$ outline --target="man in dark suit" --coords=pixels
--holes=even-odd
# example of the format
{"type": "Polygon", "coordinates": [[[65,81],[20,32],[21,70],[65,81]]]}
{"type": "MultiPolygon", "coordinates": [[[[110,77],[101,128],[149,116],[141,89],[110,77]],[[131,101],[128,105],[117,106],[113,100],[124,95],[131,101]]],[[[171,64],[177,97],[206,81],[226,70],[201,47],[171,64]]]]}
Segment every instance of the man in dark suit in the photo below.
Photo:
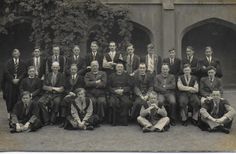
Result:
{"type": "Polygon", "coordinates": [[[20,88],[19,86],[20,92],[21,93],[25,91],[31,92],[30,93],[31,97],[33,101],[33,102],[37,103],[37,100],[40,98],[42,86],[42,81],[38,78],[36,76],[36,70],[34,66],[29,66],[28,69],[28,77],[23,79],[21,83],[20,84],[20,88]]]}
{"type": "Polygon", "coordinates": [[[160,73],[161,71],[162,60],[160,56],[155,53],[154,46],[153,44],[148,44],[147,47],[148,54],[145,57],[145,61],[147,68],[147,69],[151,74],[154,73],[154,76],[160,73]]]}
{"type": "Polygon", "coordinates": [[[134,80],[134,91],[135,97],[136,95],[135,101],[133,104],[131,115],[131,119],[136,120],[139,115],[141,107],[145,102],[148,98],[148,94],[153,90],[153,77],[151,73],[146,71],[146,64],[144,63],[140,63],[138,71],[135,73],[133,78],[134,80]]]}
{"type": "Polygon", "coordinates": [[[205,55],[204,60],[203,58],[200,62],[200,73],[201,77],[206,77],[207,75],[207,71],[209,66],[212,66],[216,68],[216,76],[220,78],[223,76],[220,62],[217,58],[213,57],[213,52],[212,47],[208,46],[205,49],[205,55]]]}
{"type": "Polygon", "coordinates": [[[29,59],[27,63],[27,67],[32,66],[36,67],[35,68],[36,77],[38,77],[40,79],[44,79],[46,71],[46,60],[45,58],[41,56],[41,52],[39,47],[35,47],[34,51],[33,52],[33,57],[29,59]]]}
{"type": "Polygon", "coordinates": [[[90,66],[91,62],[96,60],[97,61],[98,61],[100,69],[101,67],[102,69],[103,58],[104,58],[102,53],[98,51],[98,49],[99,47],[97,42],[96,41],[92,41],[94,42],[91,42],[91,47],[90,45],[91,51],[92,52],[88,52],[86,56],[86,66],[89,70],[90,68],[90,66]]]}
{"type": "Polygon", "coordinates": [[[123,60],[122,54],[121,53],[116,51],[116,43],[112,41],[112,42],[109,43],[109,49],[110,51],[104,55],[103,62],[103,68],[106,73],[107,73],[107,77],[108,76],[116,71],[115,70],[116,64],[120,61],[118,60],[123,60]]]}
{"type": "Polygon", "coordinates": [[[39,118],[39,109],[37,103],[32,102],[30,94],[31,93],[27,91],[23,91],[21,95],[21,100],[16,104],[15,105],[12,113],[12,117],[10,121],[11,131],[12,133],[16,132],[31,131],[35,131],[43,126],[39,118]]]}
{"type": "Polygon", "coordinates": [[[176,53],[175,49],[171,49],[170,51],[169,49],[169,57],[164,59],[163,62],[164,63],[168,64],[170,69],[169,73],[172,74],[177,78],[181,71],[181,60],[178,58],[176,58],[176,53]]]}
{"type": "Polygon", "coordinates": [[[107,81],[107,76],[105,72],[101,71],[99,71],[99,66],[98,61],[92,61],[91,64],[91,71],[87,73],[86,74],[84,78],[86,90],[87,90],[87,95],[92,99],[94,110],[94,114],[98,115],[100,121],[103,121],[105,117],[105,112],[107,109],[105,94],[106,87],[107,81]]]}
{"type": "Polygon", "coordinates": [[[132,44],[129,44],[127,47],[127,54],[128,55],[124,56],[124,60],[126,61],[126,69],[127,73],[131,76],[133,76],[135,71],[137,71],[138,68],[140,63],[140,59],[139,56],[135,55],[134,52],[134,48],[132,44]]]}
{"type": "Polygon", "coordinates": [[[43,95],[39,100],[39,106],[41,110],[42,114],[42,118],[45,125],[51,124],[51,125],[55,124],[56,120],[56,116],[59,112],[62,99],[64,90],[64,78],[63,74],[59,72],[60,66],[58,62],[53,62],[52,65],[51,70],[52,68],[52,72],[47,75],[44,81],[43,86],[43,90],[45,91],[43,95]],[[48,110],[46,109],[49,108],[50,110],[48,110]],[[49,111],[50,111],[50,115],[49,112],[49,111]]]}
{"type": "Polygon", "coordinates": [[[86,71],[86,62],[84,58],[80,55],[80,49],[78,45],[75,45],[73,49],[73,53],[69,58],[68,56],[66,67],[66,75],[70,75],[70,69],[72,64],[76,64],[77,66],[77,70],[79,75],[84,75],[86,71]]]}
{"type": "Polygon", "coordinates": [[[19,96],[19,85],[21,81],[26,75],[26,66],[24,62],[20,59],[20,52],[18,49],[14,49],[12,53],[12,58],[9,60],[7,62],[4,69],[4,75],[3,80],[5,80],[1,83],[5,84],[1,87],[3,87],[3,97],[6,102],[7,110],[8,114],[8,118],[10,118],[10,113],[12,112],[13,108],[17,101],[19,96]]]}
{"type": "Polygon", "coordinates": [[[230,127],[231,129],[233,119],[236,113],[235,111],[230,105],[226,99],[222,98],[221,99],[221,95],[220,91],[216,90],[213,90],[211,96],[213,97],[210,99],[206,99],[200,110],[200,114],[201,118],[200,119],[199,126],[204,132],[204,130],[208,130],[210,132],[220,131],[226,133],[226,134],[230,133],[230,127]]]}
{"type": "Polygon", "coordinates": [[[174,126],[176,125],[176,104],[175,92],[176,88],[176,83],[174,75],[170,74],[169,75],[170,68],[169,70],[169,65],[163,63],[162,66],[161,70],[161,74],[157,75],[154,79],[154,91],[156,91],[159,95],[159,102],[168,108],[168,115],[170,118],[171,119],[170,124],[174,126]]]}
{"type": "Polygon", "coordinates": [[[200,109],[200,101],[197,94],[199,90],[199,86],[197,80],[197,79],[195,76],[191,75],[191,69],[189,64],[185,64],[183,69],[184,75],[179,76],[177,84],[179,91],[179,96],[180,114],[182,122],[182,125],[187,126],[188,124],[188,113],[190,106],[192,109],[192,117],[191,121],[193,125],[197,125],[199,109],[200,109]]]}
{"type": "Polygon", "coordinates": [[[199,78],[200,78],[199,73],[199,61],[194,54],[194,50],[192,46],[187,46],[186,49],[186,55],[182,60],[182,68],[183,68],[185,64],[189,64],[191,68],[191,74],[199,78]]]}
{"type": "Polygon", "coordinates": [[[65,73],[66,58],[62,55],[60,55],[60,50],[59,46],[53,46],[53,47],[52,51],[53,55],[48,57],[47,60],[47,68],[48,72],[52,72],[52,71],[51,67],[53,62],[58,62],[60,65],[60,71],[61,73],[65,73]]]}
{"type": "Polygon", "coordinates": [[[132,104],[129,96],[130,94],[131,87],[130,82],[130,76],[125,72],[124,71],[124,66],[120,61],[116,66],[116,72],[111,74],[108,81],[109,81],[109,88],[110,96],[108,100],[109,103],[111,108],[111,124],[115,126],[116,125],[122,125],[127,126],[128,124],[128,118],[129,110],[132,104]]]}
{"type": "Polygon", "coordinates": [[[201,103],[203,103],[206,98],[210,97],[211,94],[213,90],[219,90],[223,95],[223,86],[221,80],[222,79],[220,79],[215,76],[216,74],[216,68],[213,67],[213,66],[209,66],[211,67],[208,67],[208,76],[206,77],[201,78],[200,83],[200,89],[201,103]]]}

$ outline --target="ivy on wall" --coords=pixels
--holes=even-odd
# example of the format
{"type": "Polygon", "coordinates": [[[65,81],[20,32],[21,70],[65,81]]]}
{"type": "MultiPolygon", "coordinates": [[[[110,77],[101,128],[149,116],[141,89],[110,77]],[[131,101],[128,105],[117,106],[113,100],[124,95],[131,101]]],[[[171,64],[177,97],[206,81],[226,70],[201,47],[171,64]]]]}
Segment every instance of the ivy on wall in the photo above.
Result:
{"type": "Polygon", "coordinates": [[[131,37],[131,33],[133,29],[132,25],[130,22],[128,10],[123,8],[113,9],[103,4],[98,0],[2,0],[0,3],[0,16],[3,22],[0,26],[0,33],[7,34],[6,24],[13,23],[21,17],[28,17],[30,18],[33,31],[29,39],[36,45],[40,45],[44,51],[50,52],[53,44],[58,44],[67,55],[74,44],[79,44],[84,39],[91,35],[93,36],[93,40],[97,41],[101,47],[102,51],[106,51],[109,41],[113,40],[117,42],[120,50],[123,51],[128,42],[130,42],[131,37]],[[92,20],[95,28],[91,30],[89,28],[92,20]]]}

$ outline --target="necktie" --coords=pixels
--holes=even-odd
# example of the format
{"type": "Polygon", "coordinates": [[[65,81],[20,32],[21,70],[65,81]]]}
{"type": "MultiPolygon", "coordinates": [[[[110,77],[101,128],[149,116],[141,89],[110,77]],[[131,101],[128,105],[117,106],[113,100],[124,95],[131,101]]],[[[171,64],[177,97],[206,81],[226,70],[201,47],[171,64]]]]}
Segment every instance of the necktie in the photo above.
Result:
{"type": "Polygon", "coordinates": [[[56,74],[53,73],[52,78],[52,85],[54,86],[56,83],[56,74]]]}
{"type": "Polygon", "coordinates": [[[170,60],[170,64],[173,65],[174,63],[174,59],[172,57],[170,60]]]}
{"type": "Polygon", "coordinates": [[[93,56],[93,60],[95,60],[96,55],[94,51],[92,54],[93,56]]]}
{"type": "Polygon", "coordinates": [[[212,113],[211,113],[213,117],[216,117],[217,115],[217,104],[214,102],[213,101],[214,105],[212,111],[212,113]]]}
{"type": "Polygon", "coordinates": [[[55,61],[58,61],[58,56],[56,55],[55,57],[55,61]]]}
{"type": "Polygon", "coordinates": [[[14,59],[15,72],[15,78],[17,78],[18,66],[18,59],[14,59]]]}

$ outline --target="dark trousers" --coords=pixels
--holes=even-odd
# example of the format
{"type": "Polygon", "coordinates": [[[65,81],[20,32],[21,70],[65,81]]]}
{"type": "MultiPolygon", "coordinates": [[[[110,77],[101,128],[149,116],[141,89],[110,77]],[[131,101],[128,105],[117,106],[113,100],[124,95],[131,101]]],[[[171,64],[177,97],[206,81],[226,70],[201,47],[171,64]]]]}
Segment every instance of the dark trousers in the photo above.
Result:
{"type": "Polygon", "coordinates": [[[138,96],[137,96],[133,104],[131,114],[131,118],[132,120],[136,120],[139,115],[140,115],[140,112],[142,105],[146,102],[138,96]]]}
{"type": "MultiPolygon", "coordinates": [[[[29,127],[30,129],[30,131],[35,131],[42,127],[42,124],[40,120],[38,119],[37,119],[32,123],[31,123],[29,127]]],[[[10,123],[11,128],[12,128],[11,132],[16,132],[16,123],[10,123]]],[[[18,122],[24,125],[25,125],[27,121],[22,122],[24,121],[20,121],[18,122]]]]}

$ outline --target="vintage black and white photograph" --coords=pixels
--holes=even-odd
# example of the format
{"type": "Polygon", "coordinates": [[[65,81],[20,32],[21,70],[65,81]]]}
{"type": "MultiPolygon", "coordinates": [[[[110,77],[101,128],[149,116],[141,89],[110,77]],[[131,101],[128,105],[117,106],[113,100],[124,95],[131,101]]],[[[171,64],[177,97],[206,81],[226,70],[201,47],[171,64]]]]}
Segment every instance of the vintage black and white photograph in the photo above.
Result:
{"type": "Polygon", "coordinates": [[[236,0],[0,0],[0,152],[7,152],[173,152],[236,152],[236,125],[234,120],[236,113],[236,0]]]}

